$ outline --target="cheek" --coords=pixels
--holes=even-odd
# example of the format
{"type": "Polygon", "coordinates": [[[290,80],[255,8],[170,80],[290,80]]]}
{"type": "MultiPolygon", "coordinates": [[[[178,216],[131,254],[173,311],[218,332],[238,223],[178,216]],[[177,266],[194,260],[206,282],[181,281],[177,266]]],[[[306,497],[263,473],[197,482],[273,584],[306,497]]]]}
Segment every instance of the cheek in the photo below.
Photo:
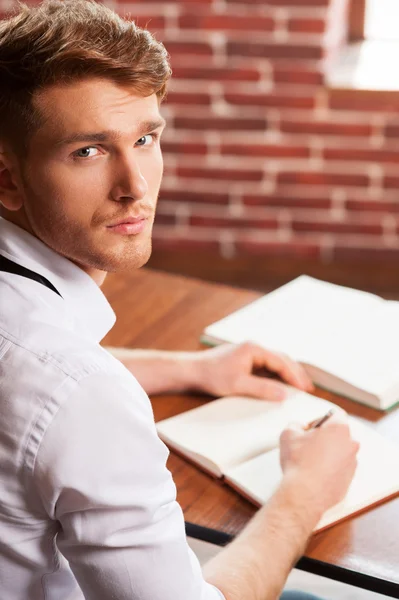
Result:
{"type": "Polygon", "coordinates": [[[58,210],[64,214],[81,215],[87,214],[90,215],[96,207],[103,199],[107,183],[107,177],[103,170],[99,168],[90,168],[65,165],[54,165],[54,168],[47,169],[37,181],[40,192],[44,202],[49,201],[53,202],[58,206],[58,210]]]}
{"type": "Polygon", "coordinates": [[[93,193],[97,190],[101,190],[105,187],[110,176],[107,171],[106,164],[105,166],[101,160],[96,163],[88,164],[87,166],[73,165],[60,169],[58,180],[58,185],[64,190],[66,194],[75,196],[80,194],[89,192],[93,193]]]}
{"type": "Polygon", "coordinates": [[[160,148],[157,148],[154,153],[143,159],[141,163],[141,172],[147,183],[149,190],[157,192],[160,186],[163,173],[163,161],[162,154],[160,148]]]}

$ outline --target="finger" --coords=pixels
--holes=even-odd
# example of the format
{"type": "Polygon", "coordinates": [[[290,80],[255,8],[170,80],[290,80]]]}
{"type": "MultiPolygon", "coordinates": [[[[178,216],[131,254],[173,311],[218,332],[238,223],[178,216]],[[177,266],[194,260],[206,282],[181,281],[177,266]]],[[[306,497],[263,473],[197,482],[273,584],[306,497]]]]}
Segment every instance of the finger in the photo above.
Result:
{"type": "Polygon", "coordinates": [[[286,365],[287,370],[292,373],[298,383],[294,385],[305,391],[311,392],[315,390],[314,385],[311,379],[306,372],[302,365],[292,359],[288,356],[284,354],[279,354],[280,358],[286,365]]]}
{"type": "Polygon", "coordinates": [[[272,352],[261,347],[258,347],[259,353],[259,360],[263,361],[262,365],[275,372],[285,381],[290,384],[305,390],[309,390],[313,389],[313,385],[302,366],[297,363],[284,354],[272,352]]]}
{"type": "Polygon", "coordinates": [[[301,425],[295,422],[286,427],[281,433],[279,439],[280,444],[284,445],[289,443],[294,440],[304,435],[304,432],[301,425]]]}
{"type": "Polygon", "coordinates": [[[301,423],[297,422],[290,422],[283,431],[281,435],[289,436],[298,435],[303,435],[304,433],[303,427],[301,423]]]}
{"type": "Polygon", "coordinates": [[[267,350],[260,346],[254,345],[253,348],[255,362],[257,367],[264,367],[278,374],[282,379],[288,383],[306,391],[312,391],[314,387],[312,382],[302,366],[284,354],[277,353],[267,350]]]}
{"type": "Polygon", "coordinates": [[[237,383],[235,393],[248,396],[274,401],[281,401],[285,399],[287,395],[287,390],[284,384],[263,377],[259,377],[255,375],[248,375],[241,377],[237,383]]]}

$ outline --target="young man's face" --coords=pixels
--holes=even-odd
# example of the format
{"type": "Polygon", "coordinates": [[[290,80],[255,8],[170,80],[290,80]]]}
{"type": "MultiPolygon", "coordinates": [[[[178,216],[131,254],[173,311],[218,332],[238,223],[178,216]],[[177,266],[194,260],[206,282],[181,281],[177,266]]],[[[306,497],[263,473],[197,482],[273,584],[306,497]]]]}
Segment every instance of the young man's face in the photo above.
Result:
{"type": "Polygon", "coordinates": [[[155,94],[148,97],[138,96],[130,89],[103,79],[92,79],[65,86],[55,86],[44,91],[35,97],[35,105],[45,119],[43,124],[31,139],[27,157],[17,178],[21,199],[21,209],[10,214],[13,221],[28,230],[57,252],[65,256],[83,268],[97,280],[101,279],[100,271],[116,271],[142,266],[150,257],[152,228],[163,168],[159,139],[164,123],[159,112],[158,100],[155,94]],[[134,220],[133,225],[116,228],[111,226],[130,218],[134,220]]]}

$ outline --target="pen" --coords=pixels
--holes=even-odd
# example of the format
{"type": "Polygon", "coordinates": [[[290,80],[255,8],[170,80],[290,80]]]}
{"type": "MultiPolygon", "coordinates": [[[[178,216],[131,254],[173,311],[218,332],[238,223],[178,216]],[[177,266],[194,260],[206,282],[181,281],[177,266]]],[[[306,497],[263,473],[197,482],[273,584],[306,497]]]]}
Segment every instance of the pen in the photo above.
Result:
{"type": "Polygon", "coordinates": [[[311,422],[303,428],[306,430],[309,430],[314,429],[319,427],[323,424],[334,414],[334,410],[329,410],[324,416],[316,420],[311,422]]]}

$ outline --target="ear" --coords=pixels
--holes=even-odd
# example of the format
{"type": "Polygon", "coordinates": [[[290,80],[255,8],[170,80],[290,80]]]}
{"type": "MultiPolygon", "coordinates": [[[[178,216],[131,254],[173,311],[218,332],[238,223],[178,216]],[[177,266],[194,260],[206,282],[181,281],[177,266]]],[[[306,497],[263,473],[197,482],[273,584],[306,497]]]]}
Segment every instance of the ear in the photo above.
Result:
{"type": "Polygon", "coordinates": [[[7,210],[16,211],[22,207],[23,203],[22,197],[19,191],[14,174],[14,166],[11,159],[4,150],[4,148],[0,143],[0,202],[7,210]]]}

